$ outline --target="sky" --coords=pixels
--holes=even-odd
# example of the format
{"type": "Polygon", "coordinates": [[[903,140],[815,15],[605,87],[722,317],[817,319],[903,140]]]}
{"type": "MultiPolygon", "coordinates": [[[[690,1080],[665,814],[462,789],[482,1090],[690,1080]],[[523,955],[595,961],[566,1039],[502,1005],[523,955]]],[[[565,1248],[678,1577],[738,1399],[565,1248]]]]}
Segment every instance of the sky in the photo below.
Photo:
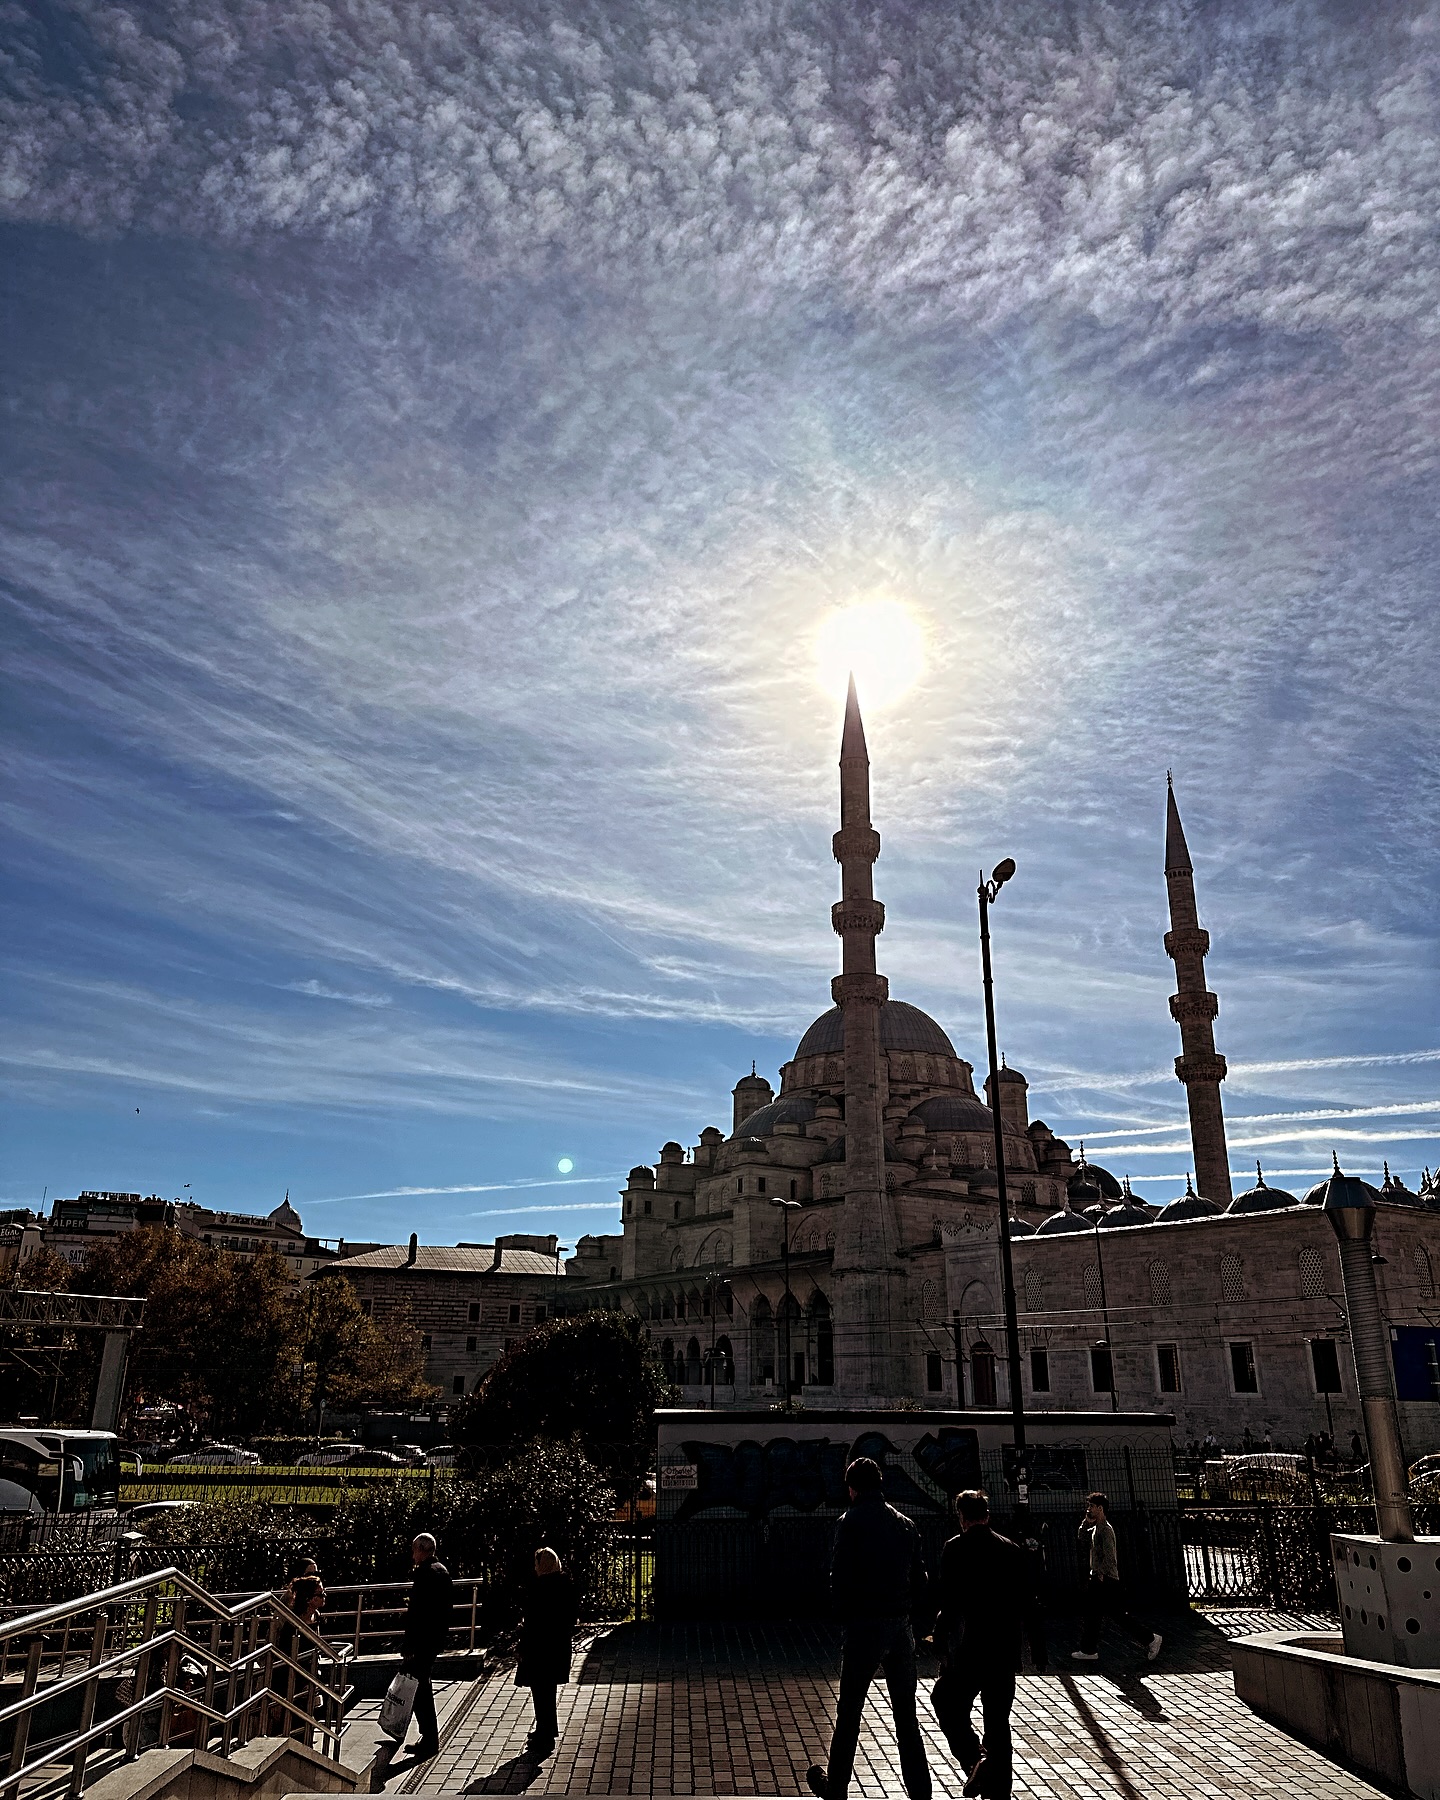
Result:
{"type": "Polygon", "coordinates": [[[729,1117],[729,1090],[753,1060],[771,1080],[829,994],[840,703],[825,637],[853,607],[902,607],[920,645],[914,682],[886,696],[883,640],[858,668],[872,755],[884,972],[982,1062],[974,888],[982,865],[1017,859],[994,918],[1000,1044],[1031,1082],[1031,1112],[1157,1201],[1182,1190],[1190,1159],[1164,948],[1164,773],[1173,769],[1211,948],[1233,1168],[1302,1190],[1331,1166],[1417,1179],[1440,1160],[1440,659],[1435,628],[1440,501],[1440,6],[1273,4],[549,4],[199,0],[150,5],[33,3],[0,11],[0,585],[5,629],[0,1203],[23,1206],[97,1186],[266,1212],[287,1192],[317,1236],[440,1242],[614,1229],[625,1170],[729,1117]]]}

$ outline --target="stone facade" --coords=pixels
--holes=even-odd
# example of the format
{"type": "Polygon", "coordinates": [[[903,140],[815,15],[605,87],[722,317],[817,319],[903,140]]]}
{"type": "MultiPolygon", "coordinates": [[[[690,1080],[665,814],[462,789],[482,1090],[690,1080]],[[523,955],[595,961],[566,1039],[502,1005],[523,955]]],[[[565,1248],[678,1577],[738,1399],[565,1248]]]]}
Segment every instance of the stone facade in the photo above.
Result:
{"type": "MultiPolygon", "coordinates": [[[[1156,1213],[1029,1116],[1024,1075],[1002,1066],[996,1094],[977,1095],[971,1067],[933,1018],[890,995],[874,959],[885,916],[870,883],[881,842],[870,821],[868,755],[852,690],[841,751],[841,827],[834,840],[842,893],[831,918],[843,946],[833,1005],[806,1030],[776,1089],[753,1069],[735,1085],[728,1133],[709,1125],[690,1148],[667,1142],[657,1165],[633,1168],[621,1196],[622,1232],[582,1239],[567,1271],[589,1303],[625,1308],[643,1319],[689,1402],[744,1407],[792,1395],[813,1406],[990,1406],[1007,1404],[992,1100],[999,1104],[1011,1214],[1027,1405],[1040,1409],[1174,1411],[1181,1436],[1298,1440],[1325,1428],[1341,1439],[1359,1422],[1333,1236],[1318,1208],[1263,1185],[1232,1199],[1213,1026],[1219,1003],[1204,983],[1208,935],[1199,927],[1190,859],[1173,793],[1168,793],[1165,864],[1177,989],[1171,1008],[1183,1040],[1175,1072],[1186,1088],[1201,1188],[1156,1213]]],[[[1418,1197],[1389,1182],[1379,1196],[1389,1319],[1401,1327],[1437,1320],[1432,1271],[1440,1275],[1440,1182],[1418,1197]]],[[[1440,1404],[1418,1399],[1402,1406],[1413,1453],[1435,1446],[1440,1404]]]]}
{"type": "Polygon", "coordinates": [[[426,1375],[447,1402],[463,1396],[512,1343],[563,1311],[566,1282],[556,1237],[516,1234],[497,1238],[494,1243],[448,1246],[392,1245],[349,1258],[316,1276],[319,1280],[343,1277],[353,1284],[364,1310],[376,1320],[420,1333],[426,1375]]]}

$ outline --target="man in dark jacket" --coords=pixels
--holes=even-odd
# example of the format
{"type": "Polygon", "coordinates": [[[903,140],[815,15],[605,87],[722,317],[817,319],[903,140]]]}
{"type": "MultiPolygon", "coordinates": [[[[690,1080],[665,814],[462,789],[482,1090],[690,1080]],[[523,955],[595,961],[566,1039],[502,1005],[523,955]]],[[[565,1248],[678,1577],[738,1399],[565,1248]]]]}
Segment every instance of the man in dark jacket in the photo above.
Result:
{"type": "Polygon", "coordinates": [[[433,1663],[446,1644],[451,1626],[454,1600],[453,1582],[447,1568],[436,1559],[436,1539],[429,1533],[419,1534],[412,1542],[413,1577],[404,1622],[402,1645],[402,1669],[416,1677],[418,1684],[413,1713],[421,1737],[412,1752],[417,1759],[428,1760],[439,1754],[438,1727],[432,1684],[433,1663]]]}
{"type": "Polygon", "coordinates": [[[932,1706],[953,1753],[967,1774],[964,1795],[984,1795],[989,1800],[1010,1800],[1012,1775],[1011,1711],[1021,1659],[1023,1629],[1029,1627],[1038,1666],[1044,1667],[1034,1558],[1029,1551],[992,1530],[987,1496],[980,1490],[965,1490],[956,1499],[961,1532],[943,1547],[940,1574],[940,1613],[934,1636],[943,1667],[932,1693],[932,1706]],[[978,1695],[982,1707],[984,1742],[975,1734],[970,1713],[978,1695]]]}
{"type": "Polygon", "coordinates": [[[905,1789],[911,1800],[931,1800],[932,1784],[916,1714],[917,1670],[913,1619],[926,1615],[929,1585],[916,1525],[883,1500],[883,1475],[877,1463],[862,1456],[845,1470],[850,1504],[837,1526],[831,1569],[831,1598],[845,1631],[839,1696],[827,1767],[811,1766],[806,1779],[818,1800],[846,1800],[855,1756],[864,1701],[875,1673],[883,1669],[893,1715],[905,1789]]]}

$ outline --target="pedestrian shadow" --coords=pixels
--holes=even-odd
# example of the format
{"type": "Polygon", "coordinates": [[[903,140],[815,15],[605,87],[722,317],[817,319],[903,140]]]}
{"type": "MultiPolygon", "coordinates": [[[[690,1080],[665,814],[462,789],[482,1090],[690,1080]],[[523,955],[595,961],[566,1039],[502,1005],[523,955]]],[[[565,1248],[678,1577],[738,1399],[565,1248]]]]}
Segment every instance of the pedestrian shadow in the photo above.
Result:
{"type": "Polygon", "coordinates": [[[467,1795],[490,1793],[522,1793],[541,1776],[543,1765],[540,1760],[522,1753],[497,1766],[489,1775],[478,1778],[460,1791],[467,1795]]]}
{"type": "Polygon", "coordinates": [[[1116,1689],[1124,1701],[1143,1717],[1153,1722],[1170,1722],[1159,1697],[1151,1691],[1138,1673],[1118,1673],[1106,1671],[1104,1676],[1116,1689]]]}
{"type": "Polygon", "coordinates": [[[1124,1800],[1146,1800],[1145,1796],[1131,1782],[1120,1754],[1085,1700],[1073,1676],[1063,1672],[1059,1678],[1060,1684],[1067,1694],[1083,1727],[1093,1742],[1105,1767],[1114,1779],[1124,1800]]]}

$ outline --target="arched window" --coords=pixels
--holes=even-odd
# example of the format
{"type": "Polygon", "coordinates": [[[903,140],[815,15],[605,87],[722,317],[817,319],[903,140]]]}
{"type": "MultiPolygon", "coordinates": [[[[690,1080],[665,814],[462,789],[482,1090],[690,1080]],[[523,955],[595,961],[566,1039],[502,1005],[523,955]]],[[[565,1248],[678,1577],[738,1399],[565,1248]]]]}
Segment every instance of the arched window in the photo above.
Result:
{"type": "Polygon", "coordinates": [[[1089,1262],[1084,1269],[1084,1297],[1087,1308],[1099,1308],[1102,1304],[1102,1291],[1098,1262],[1089,1262]]]}
{"type": "Polygon", "coordinates": [[[1427,1299],[1433,1299],[1435,1294],[1435,1285],[1432,1265],[1428,1252],[1421,1246],[1417,1245],[1412,1248],[1412,1259],[1417,1285],[1422,1296],[1427,1299]]]}
{"type": "Polygon", "coordinates": [[[982,1339],[971,1346],[971,1368],[973,1403],[976,1407],[994,1407],[997,1403],[996,1368],[994,1351],[982,1339]]]}
{"type": "Polygon", "coordinates": [[[1326,1266],[1323,1254],[1314,1246],[1308,1246],[1300,1250],[1298,1259],[1302,1297],[1315,1298],[1324,1297],[1326,1266]]]}
{"type": "Polygon", "coordinates": [[[1227,1303],[1238,1303],[1246,1300],[1246,1291],[1241,1260],[1237,1254],[1225,1253],[1220,1259],[1220,1276],[1222,1300],[1227,1303]]]}
{"type": "Polygon", "coordinates": [[[698,1385],[701,1378],[701,1354],[698,1339],[692,1335],[686,1347],[684,1379],[688,1385],[698,1385]]]}
{"type": "Polygon", "coordinates": [[[775,1378],[775,1335],[773,1314],[768,1298],[760,1295],[751,1310],[751,1361],[752,1381],[757,1384],[773,1383],[775,1378]]]}
{"type": "Polygon", "coordinates": [[[673,1202],[673,1219],[678,1220],[681,1215],[681,1203],[678,1199],[673,1202]]]}
{"type": "Polygon", "coordinates": [[[1148,1268],[1151,1303],[1158,1308],[1169,1307],[1172,1303],[1172,1286],[1169,1264],[1157,1259],[1150,1262],[1148,1268]]]}
{"type": "Polygon", "coordinates": [[[714,1349],[715,1377],[720,1385],[733,1385],[735,1380],[734,1353],[729,1337],[723,1336],[717,1339],[714,1349]]]}
{"type": "Polygon", "coordinates": [[[674,1306],[672,1297],[668,1292],[662,1296],[660,1316],[667,1320],[674,1318],[674,1306]]]}

